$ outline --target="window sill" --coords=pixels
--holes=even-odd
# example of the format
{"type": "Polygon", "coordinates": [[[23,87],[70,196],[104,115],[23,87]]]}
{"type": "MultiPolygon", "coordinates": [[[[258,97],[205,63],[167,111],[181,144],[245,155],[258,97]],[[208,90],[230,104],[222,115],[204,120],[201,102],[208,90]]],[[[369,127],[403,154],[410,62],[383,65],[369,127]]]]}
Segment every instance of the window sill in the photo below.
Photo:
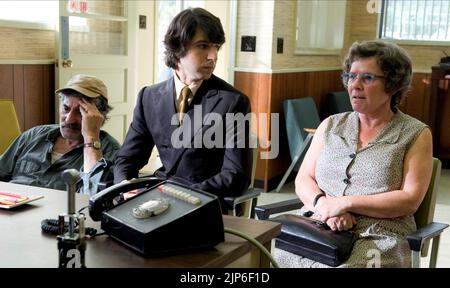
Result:
{"type": "Polygon", "coordinates": [[[381,40],[395,43],[401,45],[421,46],[450,46],[450,41],[439,41],[419,40],[407,40],[382,38],[381,40]]]}
{"type": "Polygon", "coordinates": [[[51,25],[43,23],[30,22],[22,21],[2,20],[0,20],[0,27],[16,28],[21,29],[28,29],[45,30],[54,31],[55,29],[56,28],[51,25]]]}

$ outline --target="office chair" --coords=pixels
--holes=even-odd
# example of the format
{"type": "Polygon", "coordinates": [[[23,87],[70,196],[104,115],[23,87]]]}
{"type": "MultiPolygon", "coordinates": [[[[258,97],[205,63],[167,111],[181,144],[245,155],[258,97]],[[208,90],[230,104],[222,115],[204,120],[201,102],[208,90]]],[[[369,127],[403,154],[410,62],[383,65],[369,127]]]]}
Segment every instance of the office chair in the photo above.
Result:
{"type": "MultiPolygon", "coordinates": [[[[438,192],[439,182],[441,171],[441,162],[438,158],[433,158],[433,168],[432,177],[426,194],[423,201],[414,215],[417,227],[416,231],[406,237],[412,252],[412,268],[420,268],[420,257],[426,257],[430,240],[433,240],[430,259],[429,268],[435,268],[436,266],[437,256],[441,232],[449,226],[448,224],[433,222],[434,211],[435,211],[436,196],[438,192]]],[[[297,198],[267,205],[257,206],[255,209],[256,214],[260,220],[266,220],[272,215],[302,208],[304,204],[297,198]]]]}
{"type": "Polygon", "coordinates": [[[239,204],[241,206],[242,212],[240,216],[250,218],[255,218],[255,208],[257,204],[257,198],[261,192],[257,190],[255,190],[254,185],[258,156],[258,140],[256,136],[252,133],[250,137],[253,158],[251,176],[251,181],[247,191],[244,192],[243,195],[236,197],[224,197],[224,200],[228,207],[228,215],[237,216],[237,208],[239,204]]]}
{"type": "Polygon", "coordinates": [[[0,122],[1,128],[0,147],[0,155],[4,153],[4,152],[9,146],[16,137],[20,135],[21,131],[14,105],[13,100],[8,100],[0,99],[0,122]]]}
{"type": "Polygon", "coordinates": [[[316,129],[320,123],[319,115],[315,104],[311,96],[305,98],[284,100],[283,104],[287,136],[290,154],[292,161],[289,167],[283,176],[275,192],[280,192],[281,189],[293,170],[298,171],[300,165],[306,152],[308,149],[313,136],[313,131],[304,128],[316,129]]]}
{"type": "Polygon", "coordinates": [[[336,114],[344,112],[348,112],[353,111],[349,97],[349,95],[347,91],[341,91],[337,92],[332,92],[328,93],[326,98],[327,116],[336,114]]]}
{"type": "Polygon", "coordinates": [[[429,265],[430,268],[435,268],[436,264],[441,232],[449,226],[448,224],[433,222],[434,213],[435,211],[436,197],[438,193],[440,174],[441,176],[441,162],[438,158],[433,158],[433,169],[431,181],[426,194],[420,206],[414,215],[418,230],[415,232],[407,236],[408,243],[412,252],[412,268],[420,268],[420,257],[426,257],[431,238],[433,240],[432,243],[431,253],[429,265]]]}

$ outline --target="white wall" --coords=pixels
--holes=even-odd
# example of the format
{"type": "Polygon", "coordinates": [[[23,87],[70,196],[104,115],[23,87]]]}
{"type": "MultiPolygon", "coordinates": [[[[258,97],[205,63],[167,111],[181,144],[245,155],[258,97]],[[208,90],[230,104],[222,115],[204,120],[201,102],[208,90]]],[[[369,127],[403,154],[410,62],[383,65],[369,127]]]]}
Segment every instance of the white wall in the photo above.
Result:
{"type": "MultiPolygon", "coordinates": [[[[136,6],[137,14],[136,19],[138,19],[139,15],[147,15],[147,30],[138,29],[136,37],[136,69],[137,77],[136,81],[138,90],[144,86],[153,84],[157,82],[157,79],[154,79],[155,74],[156,56],[155,43],[156,31],[155,26],[157,22],[156,8],[157,2],[145,0],[146,1],[136,1],[136,6]]],[[[227,81],[229,76],[228,69],[229,64],[230,37],[230,0],[218,0],[216,1],[205,1],[205,9],[206,9],[215,15],[220,18],[223,27],[225,32],[226,41],[219,53],[219,59],[214,74],[219,77],[227,81]]]]}
{"type": "Polygon", "coordinates": [[[230,0],[217,0],[215,1],[205,1],[205,6],[204,8],[219,18],[222,24],[225,34],[226,41],[222,47],[219,53],[218,60],[214,74],[224,80],[228,82],[229,72],[228,68],[229,64],[230,46],[231,42],[230,27],[230,0]]]}
{"type": "Polygon", "coordinates": [[[274,23],[274,13],[275,1],[256,1],[238,1],[238,14],[237,18],[238,25],[237,29],[236,52],[236,67],[242,68],[270,69],[272,66],[271,62],[272,58],[273,29],[274,23]],[[241,36],[256,36],[256,52],[241,52],[241,36]]]}
{"type": "Polygon", "coordinates": [[[147,16],[147,29],[137,29],[136,38],[136,77],[137,89],[136,94],[142,87],[153,84],[154,72],[154,39],[155,31],[154,27],[155,19],[155,1],[136,1],[136,8],[137,14],[136,19],[139,19],[139,15],[143,15],[147,16]]]}

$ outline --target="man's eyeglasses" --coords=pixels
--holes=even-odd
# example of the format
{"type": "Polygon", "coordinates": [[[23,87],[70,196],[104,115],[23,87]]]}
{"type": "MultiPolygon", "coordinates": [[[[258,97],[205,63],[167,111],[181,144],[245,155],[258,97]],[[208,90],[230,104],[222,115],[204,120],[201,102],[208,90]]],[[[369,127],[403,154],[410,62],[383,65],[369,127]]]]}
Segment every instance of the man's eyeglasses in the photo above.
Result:
{"type": "Polygon", "coordinates": [[[344,85],[347,86],[352,83],[359,77],[359,78],[364,85],[368,85],[372,84],[375,80],[380,79],[385,79],[385,76],[382,76],[374,75],[370,73],[364,73],[360,74],[349,72],[343,72],[341,75],[344,85]]]}

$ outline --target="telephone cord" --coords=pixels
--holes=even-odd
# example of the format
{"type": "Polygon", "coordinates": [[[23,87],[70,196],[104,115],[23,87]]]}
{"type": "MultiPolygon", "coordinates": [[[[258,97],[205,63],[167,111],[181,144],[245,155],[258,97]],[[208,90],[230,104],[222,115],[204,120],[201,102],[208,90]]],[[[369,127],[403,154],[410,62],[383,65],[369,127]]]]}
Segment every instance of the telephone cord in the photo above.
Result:
{"type": "Polygon", "coordinates": [[[279,268],[279,266],[271,254],[260,242],[255,239],[250,237],[245,234],[231,228],[225,227],[224,230],[227,233],[232,234],[238,236],[247,240],[261,250],[261,251],[270,261],[275,268],[279,268]]]}

